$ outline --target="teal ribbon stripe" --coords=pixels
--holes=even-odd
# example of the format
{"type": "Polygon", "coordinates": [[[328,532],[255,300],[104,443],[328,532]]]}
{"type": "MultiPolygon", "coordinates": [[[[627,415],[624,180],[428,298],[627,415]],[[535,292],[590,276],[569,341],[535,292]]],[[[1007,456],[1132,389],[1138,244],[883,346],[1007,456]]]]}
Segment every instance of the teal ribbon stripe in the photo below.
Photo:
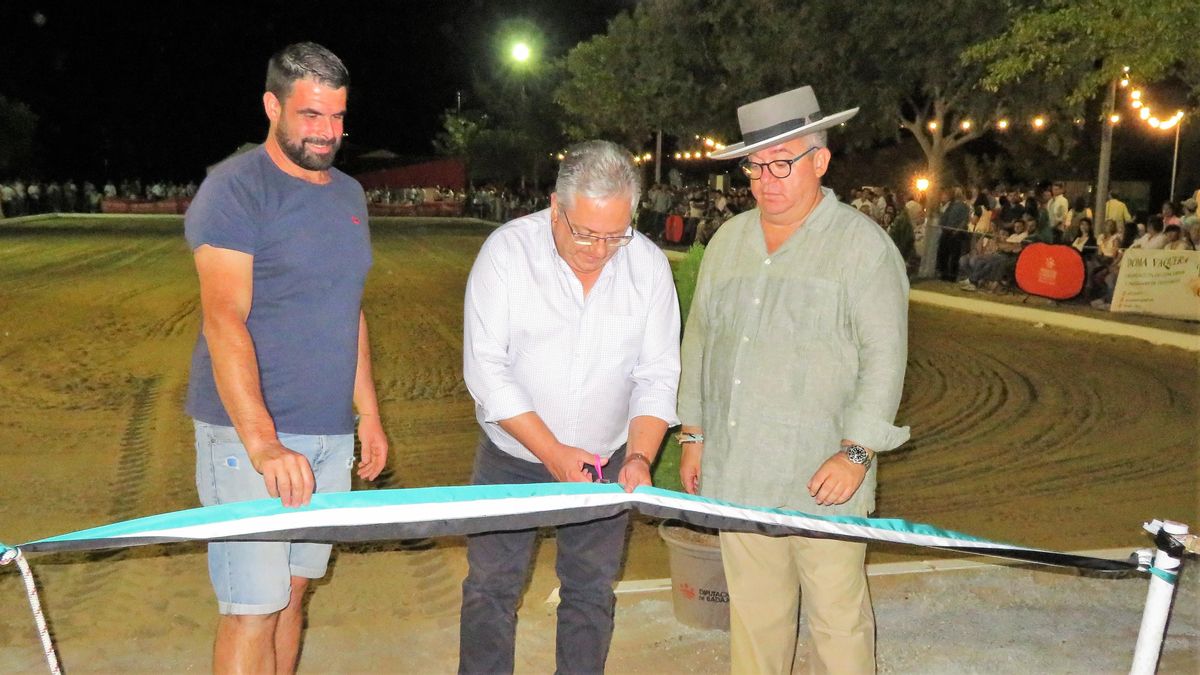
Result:
{"type": "Polygon", "coordinates": [[[638,510],[650,516],[677,518],[693,524],[716,526],[722,529],[885,541],[1004,557],[1030,562],[1077,567],[1109,572],[1137,569],[1132,563],[1083,557],[1017,546],[901,519],[813,515],[791,510],[750,507],[653,487],[640,487],[629,495],[617,484],[577,483],[547,483],[512,485],[458,486],[313,494],[310,505],[286,509],[278,498],[209,506],[149,516],[40,539],[19,545],[31,551],[48,550],[117,548],[153,543],[276,535],[272,539],[304,538],[305,532],[315,540],[340,541],[396,538],[397,531],[422,532],[421,537],[489,530],[494,519],[502,530],[508,517],[510,524],[529,527],[587,520],[589,511],[638,510]],[[294,516],[343,509],[369,509],[428,506],[429,519],[388,521],[377,512],[360,523],[333,518],[317,523],[294,516]],[[232,529],[233,522],[261,517],[261,528],[247,534],[246,527],[232,529]],[[204,536],[179,536],[178,529],[207,525],[204,536]],[[470,503],[470,509],[437,509],[438,505],[470,503]],[[489,508],[488,501],[509,500],[503,509],[489,508]],[[527,510],[510,500],[534,499],[527,510]],[[370,527],[349,535],[357,526],[370,527]],[[581,515],[572,521],[573,510],[581,515]],[[232,524],[223,532],[222,524],[232,524]]]}

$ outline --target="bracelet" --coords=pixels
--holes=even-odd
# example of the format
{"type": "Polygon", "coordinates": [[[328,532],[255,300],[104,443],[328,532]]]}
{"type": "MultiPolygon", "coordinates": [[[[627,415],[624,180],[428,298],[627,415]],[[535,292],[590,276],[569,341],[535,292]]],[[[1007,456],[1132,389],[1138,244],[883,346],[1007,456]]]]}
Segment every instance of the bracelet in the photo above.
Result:
{"type": "Polygon", "coordinates": [[[644,454],[640,453],[633,453],[625,458],[623,465],[627,464],[632,461],[638,460],[646,464],[647,468],[651,468],[651,462],[644,454]]]}
{"type": "Polygon", "coordinates": [[[678,443],[682,444],[697,443],[704,443],[704,438],[703,434],[688,433],[680,432],[675,437],[678,443]]]}

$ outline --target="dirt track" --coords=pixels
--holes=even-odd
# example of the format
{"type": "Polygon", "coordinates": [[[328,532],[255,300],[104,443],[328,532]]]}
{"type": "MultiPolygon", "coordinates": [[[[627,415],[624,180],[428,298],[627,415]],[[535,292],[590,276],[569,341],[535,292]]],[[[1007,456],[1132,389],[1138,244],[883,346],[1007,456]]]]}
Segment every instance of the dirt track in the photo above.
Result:
{"type": "MultiPolygon", "coordinates": [[[[1200,435],[1200,369],[1195,354],[1122,340],[1038,328],[946,311],[913,307],[908,381],[899,421],[913,426],[913,441],[881,461],[879,515],[921,521],[986,537],[1063,550],[1145,545],[1138,527],[1149,516],[1198,522],[1197,478],[1200,435]]],[[[0,535],[10,544],[119,519],[195,506],[190,424],[182,413],[188,358],[198,324],[195,276],[176,221],[127,227],[0,229],[0,462],[0,535]]],[[[470,402],[460,378],[461,298],[467,270],[487,228],[461,226],[429,228],[379,222],[374,232],[375,262],[366,297],[382,411],[395,451],[381,488],[463,483],[468,477],[476,431],[470,402]]],[[[39,565],[60,640],[83,639],[105,624],[124,641],[157,635],[164,626],[152,621],[126,628],[131,613],[147,611],[173,630],[207,641],[209,614],[202,560],[196,547],[152,548],[126,553],[91,556],[87,565],[70,556],[47,557],[39,565]]],[[[416,612],[448,630],[456,621],[460,553],[447,541],[430,550],[406,551],[398,543],[356,547],[340,561],[351,570],[382,566],[412,584],[396,592],[407,599],[392,610],[397,620],[416,612]]],[[[19,610],[0,620],[0,646],[27,640],[27,617],[19,610]]],[[[372,596],[330,597],[322,630],[372,596]]],[[[632,563],[626,577],[664,576],[660,559],[632,563]]],[[[87,657],[97,670],[135,643],[128,641],[87,657]]],[[[20,602],[12,575],[1,574],[0,605],[20,602]]],[[[879,549],[873,558],[928,557],[929,553],[879,549]]],[[[652,536],[639,531],[634,538],[651,546],[652,536]]]]}

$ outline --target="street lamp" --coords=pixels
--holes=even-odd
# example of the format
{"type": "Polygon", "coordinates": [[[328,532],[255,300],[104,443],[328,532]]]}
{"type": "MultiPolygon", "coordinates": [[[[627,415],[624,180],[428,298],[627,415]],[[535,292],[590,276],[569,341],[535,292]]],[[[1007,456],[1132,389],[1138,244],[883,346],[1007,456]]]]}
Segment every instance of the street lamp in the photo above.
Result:
{"type": "Polygon", "coordinates": [[[916,179],[915,184],[916,189],[923,194],[929,187],[930,183],[928,179],[924,177],[920,177],[916,179]]]}
{"type": "Polygon", "coordinates": [[[1175,192],[1180,136],[1184,114],[1182,110],[1178,110],[1175,115],[1159,125],[1159,129],[1166,129],[1175,128],[1175,138],[1170,193],[1169,200],[1173,202],[1175,197],[1175,192]]]}
{"type": "Polygon", "coordinates": [[[531,56],[531,49],[527,43],[519,41],[512,46],[511,53],[512,58],[519,63],[523,63],[529,60],[531,56]]]}

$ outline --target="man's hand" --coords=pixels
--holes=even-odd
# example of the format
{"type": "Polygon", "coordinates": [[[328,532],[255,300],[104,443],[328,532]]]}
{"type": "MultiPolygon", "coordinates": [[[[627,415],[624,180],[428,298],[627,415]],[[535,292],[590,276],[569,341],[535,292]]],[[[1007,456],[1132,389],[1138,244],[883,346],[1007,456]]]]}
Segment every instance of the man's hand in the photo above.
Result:
{"type": "Polygon", "coordinates": [[[637,453],[627,457],[620,471],[618,481],[627,493],[631,493],[639,486],[653,486],[650,470],[650,464],[643,454],[637,453]]]}
{"type": "Polygon", "coordinates": [[[254,469],[262,474],[269,496],[281,498],[284,507],[296,507],[308,505],[315,487],[315,481],[309,462],[306,457],[283,446],[279,441],[275,440],[252,451],[247,447],[247,451],[254,469]]]}
{"type": "MultiPolygon", "coordinates": [[[[559,443],[551,451],[547,457],[542,462],[557,482],[593,482],[591,475],[586,471],[585,466],[594,464],[596,455],[580,448],[559,443]]],[[[608,458],[601,458],[601,466],[607,466],[608,458]]]]}
{"type": "Polygon", "coordinates": [[[680,462],[680,478],[685,491],[689,494],[698,494],[701,474],[701,463],[704,446],[703,442],[682,444],[682,450],[680,462]]]}
{"type": "Polygon", "coordinates": [[[359,415],[358,434],[361,450],[361,457],[357,474],[361,479],[369,481],[377,478],[386,465],[388,448],[388,440],[383,430],[379,414],[364,413],[359,415]]]}
{"type": "Polygon", "coordinates": [[[868,467],[850,461],[844,452],[838,452],[826,460],[810,480],[807,487],[817,504],[824,506],[838,505],[846,502],[858,489],[865,477],[868,467]]]}

